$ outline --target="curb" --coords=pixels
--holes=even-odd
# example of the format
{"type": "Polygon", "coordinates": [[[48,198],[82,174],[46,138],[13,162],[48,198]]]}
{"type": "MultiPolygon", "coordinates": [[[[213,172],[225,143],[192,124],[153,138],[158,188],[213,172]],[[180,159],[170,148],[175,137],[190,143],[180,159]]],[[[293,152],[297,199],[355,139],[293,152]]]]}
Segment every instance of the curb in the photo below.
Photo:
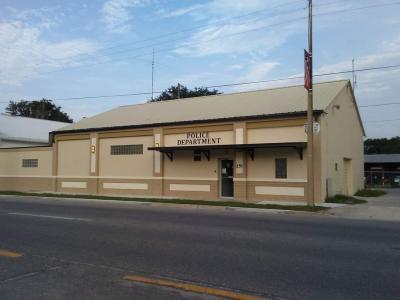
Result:
{"type": "Polygon", "coordinates": [[[29,197],[48,200],[57,201],[61,201],[65,200],[77,202],[103,203],[110,204],[136,205],[141,206],[164,207],[170,208],[193,209],[197,209],[219,211],[229,211],[258,213],[281,214],[290,214],[313,215],[320,215],[321,212],[301,211],[292,210],[286,209],[250,208],[244,207],[222,206],[207,205],[189,204],[161,203],[155,202],[118,200],[118,199],[113,200],[103,199],[81,198],[57,197],[52,197],[28,195],[5,195],[0,195],[0,199],[7,197],[25,198],[29,197]]]}

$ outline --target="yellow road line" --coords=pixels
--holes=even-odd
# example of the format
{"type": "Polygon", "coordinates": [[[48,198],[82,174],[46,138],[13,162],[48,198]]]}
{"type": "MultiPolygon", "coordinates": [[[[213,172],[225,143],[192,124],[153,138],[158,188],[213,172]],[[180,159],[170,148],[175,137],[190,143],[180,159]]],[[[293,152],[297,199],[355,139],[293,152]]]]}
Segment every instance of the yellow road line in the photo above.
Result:
{"type": "Polygon", "coordinates": [[[0,249],[0,256],[13,258],[17,258],[22,256],[22,254],[17,252],[7,251],[9,250],[4,250],[0,249]]]}
{"type": "Polygon", "coordinates": [[[198,285],[176,281],[139,276],[133,275],[129,275],[124,277],[125,280],[128,280],[141,283],[173,288],[177,289],[181,289],[189,292],[193,292],[211,295],[214,296],[221,297],[238,300],[258,300],[263,298],[257,297],[226,290],[218,289],[205,286],[198,285]]]}

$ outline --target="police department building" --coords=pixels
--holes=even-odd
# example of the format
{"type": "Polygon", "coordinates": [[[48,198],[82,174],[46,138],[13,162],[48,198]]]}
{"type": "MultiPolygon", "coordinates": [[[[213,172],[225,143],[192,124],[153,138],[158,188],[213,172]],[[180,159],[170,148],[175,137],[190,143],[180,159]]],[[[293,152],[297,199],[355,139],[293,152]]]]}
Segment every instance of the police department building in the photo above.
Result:
{"type": "MultiPolygon", "coordinates": [[[[112,195],[122,195],[138,197],[201,199],[218,201],[227,199],[244,202],[257,202],[265,200],[282,201],[307,201],[307,149],[305,128],[307,104],[307,93],[301,85],[280,88],[123,106],[75,123],[51,133],[49,146],[42,147],[0,149],[0,189],[4,190],[112,195]]],[[[347,80],[314,84],[314,117],[320,128],[315,134],[314,149],[315,198],[317,202],[323,202],[327,195],[342,194],[351,195],[363,187],[363,141],[364,131],[351,85],[347,80]]]]}

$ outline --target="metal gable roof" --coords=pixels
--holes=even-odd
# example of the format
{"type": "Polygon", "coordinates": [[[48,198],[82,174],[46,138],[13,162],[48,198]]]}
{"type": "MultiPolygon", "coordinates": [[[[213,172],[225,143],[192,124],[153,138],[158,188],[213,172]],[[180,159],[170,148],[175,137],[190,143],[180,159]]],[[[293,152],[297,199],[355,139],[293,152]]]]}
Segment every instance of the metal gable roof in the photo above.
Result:
{"type": "MultiPolygon", "coordinates": [[[[303,86],[290,86],[281,88],[267,89],[255,91],[190,98],[122,106],[89,118],[86,118],[74,124],[62,128],[56,131],[57,132],[129,126],[141,126],[159,124],[159,125],[183,122],[205,121],[220,120],[225,119],[286,114],[304,112],[307,110],[307,93],[303,86]]],[[[314,110],[324,110],[337,95],[350,81],[347,80],[319,83],[314,85],[314,110]]]]}

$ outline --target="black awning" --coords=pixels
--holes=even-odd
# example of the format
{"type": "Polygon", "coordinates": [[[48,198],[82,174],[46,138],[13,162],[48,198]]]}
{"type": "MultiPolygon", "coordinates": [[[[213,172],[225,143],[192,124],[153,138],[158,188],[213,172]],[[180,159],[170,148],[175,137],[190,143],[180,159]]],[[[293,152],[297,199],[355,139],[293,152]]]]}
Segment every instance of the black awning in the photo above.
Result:
{"type": "Polygon", "coordinates": [[[148,150],[152,150],[162,152],[171,152],[189,150],[218,150],[225,149],[225,150],[229,149],[240,150],[264,148],[305,148],[307,143],[305,142],[290,142],[288,143],[270,143],[248,144],[229,144],[207,145],[202,145],[180,146],[158,147],[149,147],[148,150]]]}
{"type": "Polygon", "coordinates": [[[302,158],[302,150],[306,147],[307,143],[305,142],[290,142],[286,143],[269,143],[247,144],[229,144],[207,145],[202,145],[180,146],[156,147],[147,147],[148,150],[158,151],[162,153],[166,153],[172,161],[172,155],[174,152],[192,150],[198,150],[204,152],[208,152],[211,150],[242,150],[249,153],[252,159],[254,159],[254,150],[257,149],[285,148],[292,148],[298,150],[301,160],[302,158]]]}

